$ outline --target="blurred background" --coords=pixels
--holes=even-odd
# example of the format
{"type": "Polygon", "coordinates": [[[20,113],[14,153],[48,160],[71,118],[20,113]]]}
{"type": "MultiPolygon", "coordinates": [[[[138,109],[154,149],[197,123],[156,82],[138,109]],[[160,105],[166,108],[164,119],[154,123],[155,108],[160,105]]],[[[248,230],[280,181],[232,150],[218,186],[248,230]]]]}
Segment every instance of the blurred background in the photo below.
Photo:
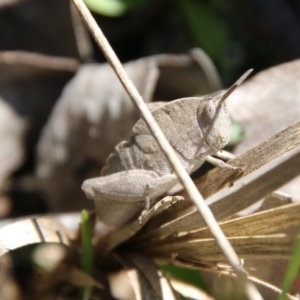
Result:
{"type": "MultiPolygon", "coordinates": [[[[275,0],[271,1],[255,0],[179,0],[175,1],[163,0],[85,0],[87,4],[94,14],[111,44],[123,62],[157,53],[183,53],[193,47],[202,47],[214,61],[225,83],[230,81],[247,68],[252,67],[257,71],[273,65],[298,58],[300,53],[300,5],[298,0],[275,0]]],[[[1,12],[0,25],[1,35],[0,46],[1,50],[25,50],[60,56],[78,57],[78,53],[75,43],[70,12],[70,3],[65,0],[41,1],[18,0],[6,0],[0,2],[1,12]]],[[[93,43],[94,59],[101,61],[105,60],[93,43]]]]}
{"type": "MultiPolygon", "coordinates": [[[[34,178],[37,162],[37,145],[43,129],[64,87],[75,75],[79,65],[93,62],[104,63],[105,59],[92,37],[86,30],[70,1],[66,0],[0,0],[0,169],[0,219],[50,212],[47,194],[36,188],[34,178]]],[[[207,53],[215,65],[225,87],[230,86],[243,72],[254,67],[254,73],[279,64],[300,58],[300,2],[296,0],[129,0],[85,0],[120,60],[124,63],[156,54],[168,53],[177,54],[187,53],[191,48],[200,47],[207,53]]],[[[101,166],[92,161],[84,161],[87,166],[98,174],[101,166]]],[[[64,207],[64,211],[74,211],[73,196],[68,197],[69,205],[64,207]]],[[[79,183],[87,175],[78,167],[75,172],[79,183]]],[[[26,272],[19,272],[20,282],[26,284],[26,272]]],[[[29,268],[21,263],[15,264],[21,268],[29,268]]],[[[91,200],[87,205],[93,206],[91,200]]],[[[197,275],[191,274],[195,280],[197,275]]],[[[166,267],[165,272],[171,271],[166,267]]]]}

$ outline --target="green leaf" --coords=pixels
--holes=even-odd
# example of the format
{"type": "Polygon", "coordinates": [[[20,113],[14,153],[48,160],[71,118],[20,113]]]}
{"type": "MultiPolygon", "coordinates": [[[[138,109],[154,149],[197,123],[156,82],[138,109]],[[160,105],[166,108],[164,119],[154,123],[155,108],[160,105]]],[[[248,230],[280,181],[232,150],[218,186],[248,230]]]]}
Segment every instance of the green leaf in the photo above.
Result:
{"type": "Polygon", "coordinates": [[[286,294],[290,291],[297,276],[299,271],[300,263],[300,236],[298,236],[295,246],[293,254],[288,266],[287,269],[283,284],[282,290],[282,294],[280,296],[279,300],[283,300],[287,299],[286,294]]]}
{"type": "Polygon", "coordinates": [[[164,273],[169,274],[171,277],[176,278],[183,281],[187,283],[189,283],[200,288],[207,291],[207,287],[205,283],[202,278],[200,271],[176,266],[166,265],[160,265],[160,267],[164,273]]]}
{"type": "Polygon", "coordinates": [[[149,0],[84,0],[85,4],[87,5],[90,10],[96,13],[111,17],[118,17],[122,15],[128,11],[137,8],[148,1],[149,0]]]}
{"type": "Polygon", "coordinates": [[[244,128],[238,123],[233,121],[232,124],[232,128],[231,133],[230,140],[228,144],[228,146],[233,146],[243,141],[245,137],[245,135],[244,128]]]}
{"type": "Polygon", "coordinates": [[[84,209],[81,214],[81,251],[81,268],[85,273],[89,274],[92,272],[93,262],[93,255],[92,236],[92,232],[91,223],[88,212],[84,209]]]}
{"type": "Polygon", "coordinates": [[[227,26],[217,14],[215,4],[211,2],[207,1],[193,0],[180,0],[178,2],[180,7],[182,11],[186,17],[187,22],[195,39],[199,46],[203,48],[209,55],[214,61],[220,61],[224,56],[226,47],[230,38],[230,33],[227,26]]]}
{"type": "MultiPolygon", "coordinates": [[[[81,214],[81,267],[82,271],[88,274],[92,274],[93,262],[93,256],[92,235],[92,227],[88,212],[84,209],[81,214]]],[[[90,287],[83,287],[81,290],[81,296],[82,300],[89,299],[92,293],[92,288],[90,287]]]]}

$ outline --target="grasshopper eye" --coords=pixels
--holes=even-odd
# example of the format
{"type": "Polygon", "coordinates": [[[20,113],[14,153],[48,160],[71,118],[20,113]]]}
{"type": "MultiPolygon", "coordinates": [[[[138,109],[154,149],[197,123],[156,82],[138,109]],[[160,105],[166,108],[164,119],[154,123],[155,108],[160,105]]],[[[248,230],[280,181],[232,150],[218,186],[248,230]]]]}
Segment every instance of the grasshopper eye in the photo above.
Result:
{"type": "Polygon", "coordinates": [[[227,143],[229,138],[230,130],[230,118],[226,108],[225,103],[221,103],[218,101],[209,101],[202,108],[198,107],[197,116],[199,127],[201,130],[204,139],[208,145],[212,148],[216,148],[220,149],[224,147],[227,143]]]}
{"type": "Polygon", "coordinates": [[[215,116],[216,108],[213,102],[209,102],[205,107],[203,113],[203,117],[207,118],[209,120],[213,120],[215,116]]]}
{"type": "Polygon", "coordinates": [[[197,114],[198,123],[200,128],[205,130],[206,127],[210,127],[212,124],[212,123],[214,120],[216,112],[216,107],[214,102],[212,101],[208,101],[204,107],[198,107],[197,114]]]}

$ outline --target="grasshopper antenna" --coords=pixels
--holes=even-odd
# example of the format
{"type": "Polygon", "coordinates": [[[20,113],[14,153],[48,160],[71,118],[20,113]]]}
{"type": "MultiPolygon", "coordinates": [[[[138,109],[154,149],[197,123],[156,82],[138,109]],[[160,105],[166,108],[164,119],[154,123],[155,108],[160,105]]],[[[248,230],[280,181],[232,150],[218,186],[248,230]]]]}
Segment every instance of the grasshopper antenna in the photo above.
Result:
{"type": "Polygon", "coordinates": [[[221,98],[218,103],[219,103],[218,106],[220,106],[229,96],[249,75],[253,70],[254,69],[250,69],[242,75],[230,88],[225,91],[218,91],[210,94],[203,97],[202,101],[209,101],[217,98],[221,98]]]}
{"type": "Polygon", "coordinates": [[[243,83],[246,78],[252,73],[253,69],[250,69],[244,73],[228,90],[223,94],[221,99],[220,100],[219,105],[224,102],[235,89],[242,83],[243,83]]]}

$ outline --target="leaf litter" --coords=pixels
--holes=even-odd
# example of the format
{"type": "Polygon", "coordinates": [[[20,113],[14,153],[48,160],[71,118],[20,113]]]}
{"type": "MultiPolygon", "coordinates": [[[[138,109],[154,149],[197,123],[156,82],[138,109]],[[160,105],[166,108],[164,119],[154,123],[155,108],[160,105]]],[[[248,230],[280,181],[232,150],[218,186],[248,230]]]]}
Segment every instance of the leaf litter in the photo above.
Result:
{"type": "MultiPolygon", "coordinates": [[[[281,132],[276,131],[268,140],[263,139],[261,144],[255,147],[251,146],[247,152],[238,156],[229,163],[245,168],[244,177],[256,170],[260,171],[266,163],[287,152],[292,151],[289,157],[264,170],[254,179],[250,182],[227,170],[215,169],[196,180],[196,184],[206,197],[214,194],[219,190],[231,185],[239,178],[242,183],[236,182],[237,190],[228,196],[221,198],[210,206],[229,239],[233,244],[242,258],[251,261],[263,258],[274,259],[282,258],[289,259],[295,237],[286,231],[296,227],[299,223],[299,203],[291,201],[291,203],[282,205],[276,201],[262,210],[242,217],[235,216],[238,212],[255,202],[269,195],[281,186],[299,175],[299,122],[289,126],[294,120],[287,116],[289,122],[288,127],[281,132]]],[[[106,253],[117,253],[120,263],[124,265],[124,260],[129,263],[128,251],[132,253],[138,253],[147,260],[149,256],[159,261],[166,261],[173,264],[186,265],[194,264],[200,268],[207,266],[216,271],[224,258],[198,214],[189,202],[183,192],[184,201],[180,198],[178,203],[171,197],[166,200],[166,206],[173,205],[141,226],[134,220],[122,228],[117,228],[105,235],[96,237],[95,253],[99,255],[99,260],[106,253]]],[[[76,241],[75,234],[51,219],[42,219],[38,222],[28,219],[0,230],[2,253],[33,243],[47,242],[54,243],[63,243],[71,247],[71,241],[76,241]],[[14,243],[11,242],[10,234],[14,234],[14,243]]],[[[134,262],[130,266],[136,270],[141,269],[139,275],[144,278],[142,283],[137,279],[131,279],[134,285],[138,284],[135,293],[139,290],[142,296],[144,289],[149,290],[149,284],[153,293],[158,293],[157,283],[161,282],[159,269],[149,270],[150,260],[138,267],[138,255],[130,254],[134,262]],[[145,279],[146,269],[154,279],[145,279]]],[[[247,87],[256,84],[262,88],[259,78],[265,78],[260,74],[241,87],[245,92],[247,87]]],[[[267,77],[269,72],[280,72],[286,66],[282,65],[265,71],[267,77]]],[[[258,271],[262,265],[257,264],[254,274],[259,277],[258,271]]],[[[257,93],[256,101],[261,104],[259,96],[266,93],[257,93]]],[[[291,194],[292,199],[300,196],[291,194]]],[[[250,263],[249,270],[255,265],[250,263]]],[[[292,62],[288,67],[292,70],[292,62]]],[[[171,290],[169,283],[165,285],[171,290]]],[[[247,134],[247,125],[245,129],[247,134]]]]}

